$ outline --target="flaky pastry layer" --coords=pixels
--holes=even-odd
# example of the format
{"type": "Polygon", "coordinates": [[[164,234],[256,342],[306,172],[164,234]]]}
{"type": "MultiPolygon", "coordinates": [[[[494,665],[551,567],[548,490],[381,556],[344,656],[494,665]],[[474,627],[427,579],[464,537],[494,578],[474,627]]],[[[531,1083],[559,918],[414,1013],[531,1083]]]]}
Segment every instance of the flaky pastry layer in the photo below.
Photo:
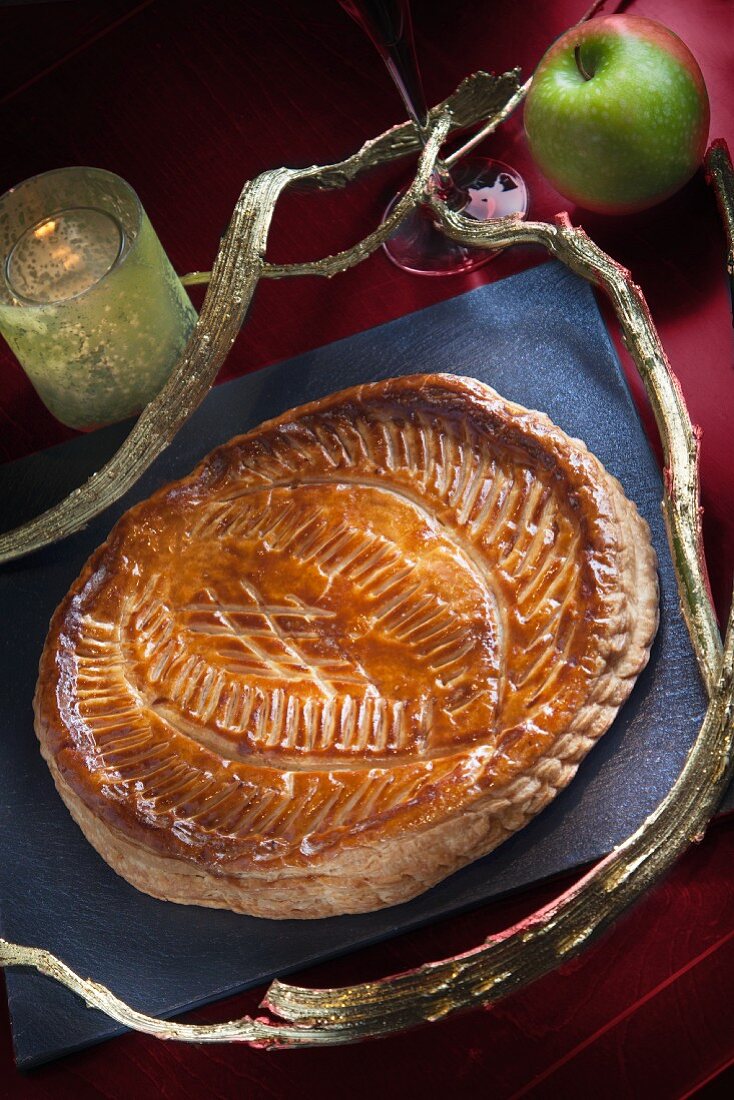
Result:
{"type": "Polygon", "coordinates": [[[658,618],[656,563],[647,525],[594,455],[539,414],[509,403],[481,383],[444,374],[386,380],[339,393],[279,417],[214,451],[186,478],[164,488],[123,516],[55,613],[42,658],[35,701],[37,734],[60,794],[90,842],[122,877],[154,896],[278,918],[309,917],[370,910],[409,899],[493,848],[537,813],[569,782],[586,752],[609,726],[647,661],[658,618]]]}

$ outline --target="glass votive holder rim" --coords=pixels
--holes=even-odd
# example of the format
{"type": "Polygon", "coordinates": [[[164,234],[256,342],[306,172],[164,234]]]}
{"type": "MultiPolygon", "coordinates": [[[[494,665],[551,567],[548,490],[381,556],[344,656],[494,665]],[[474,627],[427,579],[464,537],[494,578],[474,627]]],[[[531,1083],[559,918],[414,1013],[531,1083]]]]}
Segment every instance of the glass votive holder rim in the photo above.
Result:
{"type": "Polygon", "coordinates": [[[9,188],[0,195],[0,218],[8,202],[19,192],[56,176],[77,173],[87,173],[102,180],[106,179],[117,190],[123,192],[130,203],[135,228],[133,233],[124,226],[117,215],[107,210],[101,211],[113,218],[117,224],[121,235],[121,242],[116,258],[104,274],[89,286],[73,294],[46,302],[26,298],[16,292],[7,276],[7,264],[13,250],[23,234],[68,209],[99,209],[81,201],[73,207],[66,205],[46,210],[23,230],[9,250],[3,249],[0,258],[0,289],[10,298],[3,303],[6,308],[13,308],[25,311],[32,310],[44,310],[79,299],[97,290],[114,273],[119,270],[132,250],[131,246],[134,242],[145,218],[145,212],[137,192],[123,177],[106,169],[89,166],[74,165],[51,169],[31,176],[9,188]]]}

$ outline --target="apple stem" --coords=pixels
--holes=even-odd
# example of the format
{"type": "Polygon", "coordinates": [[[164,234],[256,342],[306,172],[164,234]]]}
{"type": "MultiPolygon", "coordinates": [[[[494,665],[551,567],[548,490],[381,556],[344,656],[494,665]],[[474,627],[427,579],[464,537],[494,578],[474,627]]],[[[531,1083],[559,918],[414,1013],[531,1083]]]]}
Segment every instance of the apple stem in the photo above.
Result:
{"type": "Polygon", "coordinates": [[[580,73],[586,81],[591,80],[592,75],[586,71],[581,60],[580,51],[580,46],[576,45],[574,52],[574,56],[577,67],[580,73]]]}

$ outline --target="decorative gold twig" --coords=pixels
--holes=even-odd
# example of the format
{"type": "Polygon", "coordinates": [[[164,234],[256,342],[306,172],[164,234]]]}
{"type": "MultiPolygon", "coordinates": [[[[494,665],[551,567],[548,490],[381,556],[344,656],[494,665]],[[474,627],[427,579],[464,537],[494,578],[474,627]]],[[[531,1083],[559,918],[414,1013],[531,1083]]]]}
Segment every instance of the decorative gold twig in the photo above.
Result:
{"type": "MultiPolygon", "coordinates": [[[[554,223],[523,223],[513,218],[481,224],[451,213],[433,196],[435,214],[450,235],[469,245],[500,248],[519,243],[537,243],[609,295],[652,404],[663,443],[666,467],[664,511],[688,629],[711,698],[701,730],[669,795],[639,829],[561,897],[523,922],[461,956],[427,964],[412,972],[342,989],[310,990],[274,982],[264,1006],[281,1019],[247,1018],[217,1025],[188,1025],[162,1021],[135,1011],[98,983],[81,979],[50,953],[0,940],[0,964],[30,966],[58,980],[122,1024],[164,1038],[201,1042],[242,1041],[265,1047],[338,1044],[394,1032],[480,1003],[488,1004],[525,985],[576,954],[668,869],[678,854],[702,834],[734,772],[734,606],[723,651],[708,597],[701,545],[698,500],[697,438],[641,293],[628,274],[561,214],[554,223]]],[[[345,166],[268,172],[245,187],[215,266],[202,318],[184,362],[205,372],[212,360],[196,341],[210,341],[225,354],[244,315],[257,280],[267,269],[263,257],[271,212],[280,192],[296,179],[330,187],[360,169],[351,157],[345,166]]],[[[364,258],[366,243],[377,248],[378,232],[346,254],[310,264],[268,269],[270,274],[330,274],[364,258]]],[[[178,370],[153,418],[169,432],[184,420],[190,405],[176,388],[185,379],[178,370]]],[[[441,118],[434,126],[411,197],[425,186],[449,121],[441,118]]],[[[731,211],[731,176],[714,162],[714,185],[729,190],[721,202],[731,211]]],[[[200,378],[194,396],[205,386],[200,378]]]]}
{"type": "Polygon", "coordinates": [[[502,110],[497,112],[487,123],[460,147],[451,154],[443,159],[443,163],[446,168],[450,168],[475,148],[496,130],[500,124],[507,119],[525,98],[530,88],[532,81],[532,76],[518,89],[502,110]]]}

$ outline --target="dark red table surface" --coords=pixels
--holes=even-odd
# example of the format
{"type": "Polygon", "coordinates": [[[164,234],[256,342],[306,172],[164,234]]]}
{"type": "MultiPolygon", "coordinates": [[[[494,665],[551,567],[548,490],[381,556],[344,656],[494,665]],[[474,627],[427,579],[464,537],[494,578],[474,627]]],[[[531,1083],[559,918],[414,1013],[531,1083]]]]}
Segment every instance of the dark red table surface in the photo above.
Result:
{"type": "MultiPolygon", "coordinates": [[[[136,188],[178,272],[208,267],[243,181],[268,167],[336,161],[402,117],[401,106],[374,51],[333,0],[251,0],[238,3],[209,0],[74,0],[0,7],[3,48],[0,70],[0,190],[42,170],[87,163],[118,172],[136,188]]],[[[269,1054],[237,1046],[195,1047],[128,1035],[22,1076],[14,1069],[7,1015],[0,1024],[0,1097],[296,1097],[439,1096],[652,1098],[731,1093],[734,1037],[731,988],[734,975],[734,821],[720,819],[651,894],[580,958],[492,1009],[476,1010],[406,1035],[362,1046],[269,1054]]],[[[704,429],[701,458],[705,542],[719,617],[726,616],[734,569],[734,348],[722,233],[713,198],[699,174],[681,194],[655,210],[620,220],[570,209],[571,217],[630,270],[645,293],[695,422],[704,429]]],[[[544,255],[528,249],[510,251],[473,276],[426,280],[402,274],[381,254],[333,281],[306,279],[264,284],[220,378],[230,378],[385,321],[542,261],[544,255]]],[[[476,68],[531,70],[552,40],[584,12],[588,0],[497,2],[414,0],[414,16],[428,99],[436,103],[476,68]]],[[[270,255],[277,260],[311,258],[337,250],[370,231],[402,173],[390,167],[341,194],[286,196],[271,234],[270,255]]],[[[303,984],[338,985],[391,973],[471,947],[549,898],[557,887],[546,887],[298,975],[303,984]]],[[[712,101],[711,136],[734,142],[734,12],[730,0],[636,0],[626,10],[661,19],[684,38],[700,62],[712,101]]],[[[72,436],[47,413],[6,348],[0,351],[0,459],[9,460],[72,436]]],[[[529,182],[532,218],[548,218],[569,205],[544,182],[528,157],[520,112],[486,143],[486,150],[515,165],[529,182]]],[[[190,1015],[209,1022],[256,1011],[262,989],[190,1015]]],[[[652,441],[656,433],[638,381],[614,334],[652,441]]]]}

